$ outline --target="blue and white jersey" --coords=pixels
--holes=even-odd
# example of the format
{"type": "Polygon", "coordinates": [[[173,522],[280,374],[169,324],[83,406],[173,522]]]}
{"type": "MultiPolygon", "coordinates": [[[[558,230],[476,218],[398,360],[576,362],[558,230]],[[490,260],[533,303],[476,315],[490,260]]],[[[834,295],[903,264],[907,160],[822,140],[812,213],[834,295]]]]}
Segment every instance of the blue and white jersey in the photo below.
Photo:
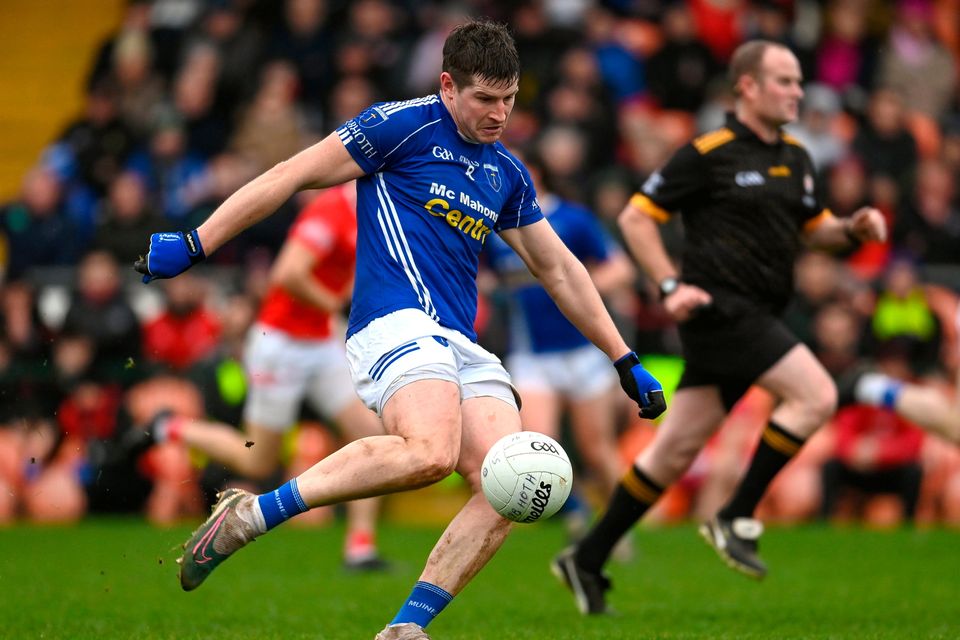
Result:
{"type": "Polygon", "coordinates": [[[419,308],[443,326],[459,331],[475,342],[478,255],[491,232],[531,224],[543,218],[528,171],[501,143],[479,144],[466,141],[458,133],[455,122],[437,94],[413,100],[375,104],[337,130],[343,144],[367,175],[357,181],[358,237],[356,279],[347,335],[351,336],[374,319],[403,308],[419,308]]]}
{"type": "MultiPolygon", "coordinates": [[[[563,351],[580,347],[590,343],[566,318],[543,287],[533,278],[520,258],[501,238],[495,237],[488,243],[486,257],[491,267],[510,291],[509,313],[511,350],[539,353],[563,351]]],[[[589,210],[554,197],[549,197],[543,201],[544,212],[549,222],[563,242],[581,262],[605,262],[616,245],[589,210]]]]}

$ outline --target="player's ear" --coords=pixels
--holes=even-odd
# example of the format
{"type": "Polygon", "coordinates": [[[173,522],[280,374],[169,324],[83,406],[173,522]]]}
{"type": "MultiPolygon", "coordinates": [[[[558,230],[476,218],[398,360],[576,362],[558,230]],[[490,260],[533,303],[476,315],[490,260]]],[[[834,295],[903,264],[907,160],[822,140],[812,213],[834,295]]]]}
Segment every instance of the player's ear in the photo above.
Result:
{"type": "Polygon", "coordinates": [[[451,96],[457,91],[457,87],[453,77],[449,72],[443,71],[440,76],[440,87],[441,91],[444,95],[451,96]]]}

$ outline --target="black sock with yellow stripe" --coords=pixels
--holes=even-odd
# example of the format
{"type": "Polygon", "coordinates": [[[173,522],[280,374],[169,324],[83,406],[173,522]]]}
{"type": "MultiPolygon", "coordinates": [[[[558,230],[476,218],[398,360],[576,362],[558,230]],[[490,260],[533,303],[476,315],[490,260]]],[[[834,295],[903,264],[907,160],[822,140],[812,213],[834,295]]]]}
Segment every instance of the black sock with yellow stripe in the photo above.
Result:
{"type": "Polygon", "coordinates": [[[770,421],[762,433],[761,439],[750,465],[735,494],[724,508],[718,514],[721,519],[729,520],[739,517],[751,517],[769,485],[778,472],[798,453],[804,442],[796,436],[787,432],[780,426],[770,421]]]}
{"type": "Polygon", "coordinates": [[[607,560],[616,544],[660,497],[664,489],[653,481],[634,464],[617,486],[606,512],[577,546],[575,557],[578,566],[592,572],[599,572],[607,560]]]}

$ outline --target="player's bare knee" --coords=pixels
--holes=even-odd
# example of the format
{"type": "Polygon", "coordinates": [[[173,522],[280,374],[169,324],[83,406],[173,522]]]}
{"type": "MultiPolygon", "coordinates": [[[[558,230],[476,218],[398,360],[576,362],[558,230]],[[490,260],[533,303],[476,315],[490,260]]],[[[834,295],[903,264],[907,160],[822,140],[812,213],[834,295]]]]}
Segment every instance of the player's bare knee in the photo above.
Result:
{"type": "Polygon", "coordinates": [[[425,482],[437,482],[449,476],[455,469],[457,457],[454,451],[439,447],[423,447],[419,453],[415,453],[414,458],[418,476],[425,482]]]}

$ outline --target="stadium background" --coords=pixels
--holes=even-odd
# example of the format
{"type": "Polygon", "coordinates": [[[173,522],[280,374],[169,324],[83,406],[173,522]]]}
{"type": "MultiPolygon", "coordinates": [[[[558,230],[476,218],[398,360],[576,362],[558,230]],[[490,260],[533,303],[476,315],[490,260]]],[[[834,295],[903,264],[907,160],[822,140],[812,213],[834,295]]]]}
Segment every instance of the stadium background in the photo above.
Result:
{"type": "MultiPolygon", "coordinates": [[[[559,194],[588,204],[616,236],[615,217],[633,190],[684,140],[717,124],[730,99],[722,83],[725,59],[741,40],[758,35],[787,43],[799,54],[809,84],[801,121],[790,131],[808,146],[823,176],[826,201],[839,216],[869,202],[882,209],[893,227],[892,241],[836,257],[804,256],[798,268],[798,295],[788,317],[801,336],[838,374],[865,359],[883,358],[890,366],[952,394],[958,360],[956,291],[960,285],[960,98],[958,94],[959,9],[956,0],[851,0],[494,2],[338,1],[193,0],[32,2],[7,0],[0,9],[0,269],[2,276],[0,353],[0,521],[73,522],[99,510],[142,513],[154,524],[168,526],[199,517],[205,508],[201,485],[209,491],[223,478],[175,446],[153,451],[117,480],[116,495],[135,477],[142,486],[119,499],[86,502],[82,488],[97,478],[96,441],[115,439],[167,402],[183,411],[237,421],[243,384],[235,363],[274,254],[301,201],[293,202],[185,277],[144,288],[129,268],[151,231],[193,227],[243,181],[320,137],[368,102],[428,94],[439,71],[439,48],[447,29],[467,12],[507,21],[515,29],[525,72],[506,144],[543,153],[559,194]]],[[[916,521],[925,526],[960,525],[960,458],[955,449],[884,416],[866,416],[875,429],[826,428],[772,491],[762,513],[773,522],[808,522],[818,519],[821,466],[836,457],[873,469],[915,463],[925,472],[916,521]]],[[[723,433],[655,513],[654,521],[681,522],[708,514],[730,489],[769,409],[769,398],[754,391],[733,415],[723,433]]],[[[642,281],[608,301],[629,340],[666,381],[677,377],[677,342],[649,282],[642,281]]],[[[453,480],[434,489],[390,499],[386,514],[392,522],[443,523],[463,498],[453,480]]],[[[502,291],[487,288],[478,322],[484,343],[500,353],[505,347],[502,291]]],[[[325,431],[307,428],[289,448],[291,471],[336,444],[325,431]]],[[[849,515],[883,527],[901,523],[899,500],[888,495],[849,515]]],[[[623,407],[622,450],[626,461],[647,441],[652,428],[623,407]]],[[[682,233],[675,224],[667,229],[669,247],[676,250],[682,233]]]]}

